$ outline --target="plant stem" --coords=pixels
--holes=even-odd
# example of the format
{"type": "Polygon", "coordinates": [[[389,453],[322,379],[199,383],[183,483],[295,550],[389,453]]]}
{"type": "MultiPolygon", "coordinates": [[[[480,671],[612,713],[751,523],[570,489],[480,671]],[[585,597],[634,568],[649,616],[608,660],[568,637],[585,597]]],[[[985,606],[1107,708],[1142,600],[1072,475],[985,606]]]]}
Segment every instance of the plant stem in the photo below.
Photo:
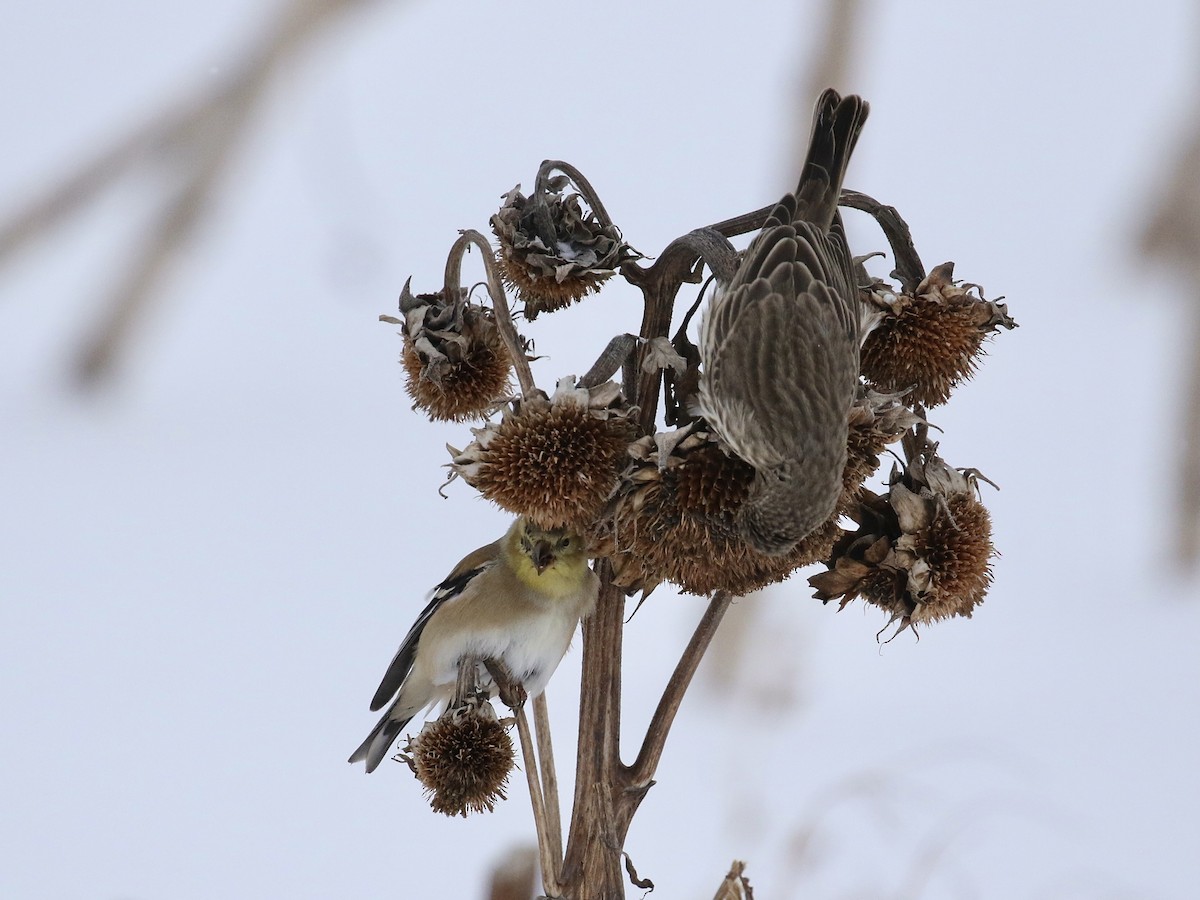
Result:
{"type": "Polygon", "coordinates": [[[537,835],[543,883],[547,896],[554,898],[562,896],[558,880],[558,869],[561,861],[552,854],[545,804],[537,772],[538,761],[535,755],[527,718],[523,706],[514,711],[516,720],[537,835]]]}
{"type": "Polygon", "coordinates": [[[714,595],[677,665],[659,702],[636,760],[627,770],[630,787],[636,790],[647,788],[652,780],[665,745],[666,739],[684,695],[707,648],[732,600],[731,595],[724,591],[718,591],[714,595]]]}
{"type": "Polygon", "coordinates": [[[561,866],[563,858],[561,814],[558,786],[547,702],[544,691],[533,699],[535,729],[548,836],[550,843],[550,852],[557,866],[561,866]]]}
{"type": "Polygon", "coordinates": [[[495,264],[494,250],[484,236],[476,230],[464,230],[452,246],[448,255],[445,272],[445,295],[448,303],[461,288],[461,271],[462,257],[472,243],[480,249],[485,269],[488,289],[493,305],[497,326],[507,347],[515,369],[523,396],[531,396],[537,389],[520,339],[513,324],[505,292],[495,264]]]}

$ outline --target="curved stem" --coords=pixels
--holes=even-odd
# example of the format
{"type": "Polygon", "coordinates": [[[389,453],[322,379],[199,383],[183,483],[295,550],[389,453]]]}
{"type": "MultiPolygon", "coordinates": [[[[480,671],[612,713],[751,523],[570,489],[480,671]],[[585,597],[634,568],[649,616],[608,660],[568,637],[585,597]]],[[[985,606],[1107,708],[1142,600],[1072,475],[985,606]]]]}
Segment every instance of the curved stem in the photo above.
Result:
{"type": "Polygon", "coordinates": [[[445,295],[448,303],[461,289],[461,268],[463,255],[472,243],[480,249],[485,269],[488,289],[494,307],[496,323],[508,349],[516,372],[523,396],[529,397],[537,390],[528,361],[513,323],[505,292],[496,267],[493,248],[484,236],[476,230],[464,230],[452,246],[447,259],[445,271],[445,295]]]}
{"type": "Polygon", "coordinates": [[[625,363],[639,343],[637,337],[628,333],[614,336],[588,372],[579,379],[579,387],[596,387],[610,379],[625,363]]]}
{"type": "Polygon", "coordinates": [[[712,228],[701,228],[679,237],[666,247],[653,265],[646,268],[630,262],[623,266],[620,273],[632,284],[642,290],[645,300],[644,316],[640,333],[643,343],[639,357],[640,371],[636,405],[640,407],[639,423],[647,434],[654,429],[662,371],[652,367],[648,371],[640,367],[653,339],[668,336],[676,297],[683,282],[695,283],[701,280],[697,262],[704,262],[723,280],[731,279],[737,267],[737,254],[724,235],[712,228]]]}
{"type": "Polygon", "coordinates": [[[894,207],[884,205],[869,196],[856,191],[842,189],[839,205],[866,212],[874,218],[883,232],[891,247],[895,261],[894,276],[899,279],[905,292],[913,294],[927,275],[914,245],[909,227],[894,207]]]}
{"type": "Polygon", "coordinates": [[[714,595],[677,665],[659,702],[636,760],[627,770],[631,785],[635,789],[647,788],[653,777],[664,748],[667,736],[682,700],[699,664],[732,600],[728,592],[718,591],[714,595]]]}
{"type": "Polygon", "coordinates": [[[548,182],[550,173],[556,170],[567,176],[574,184],[602,225],[606,227],[613,227],[613,222],[601,200],[588,179],[576,168],[567,162],[559,160],[544,160],[539,168],[534,184],[534,197],[540,197],[543,190],[548,190],[548,182]]]}

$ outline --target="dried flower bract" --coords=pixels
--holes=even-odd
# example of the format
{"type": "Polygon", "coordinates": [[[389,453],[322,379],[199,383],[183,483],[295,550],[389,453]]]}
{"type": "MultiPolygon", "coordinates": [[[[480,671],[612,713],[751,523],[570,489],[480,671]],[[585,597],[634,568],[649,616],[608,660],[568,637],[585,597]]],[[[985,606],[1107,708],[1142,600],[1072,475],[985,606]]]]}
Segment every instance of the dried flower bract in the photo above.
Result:
{"type": "Polygon", "coordinates": [[[458,421],[486,416],[508,392],[511,360],[491,311],[482,305],[468,301],[464,292],[448,303],[443,292],[412,295],[407,281],[400,297],[400,308],[404,318],[402,322],[391,317],[382,317],[385,321],[402,324],[404,328],[404,347],[402,361],[408,377],[406,388],[414,403],[433,420],[458,421]]]}
{"type": "Polygon", "coordinates": [[[905,393],[910,403],[931,407],[945,403],[955,386],[975,373],[985,339],[1000,328],[1013,329],[1017,324],[1008,316],[1005,304],[984,299],[976,285],[962,285],[952,282],[953,262],[935,268],[916,289],[915,295],[896,293],[881,282],[869,294],[871,300],[884,314],[864,342],[861,353],[862,375],[880,391],[905,393]]]}
{"type": "Polygon", "coordinates": [[[490,812],[505,796],[506,781],[515,764],[514,744],[487,700],[472,700],[464,705],[448,709],[441,717],[427,725],[405,748],[406,759],[426,791],[430,804],[434,811],[450,816],[465,816],[471,812],[490,812]]]}
{"type": "Polygon", "coordinates": [[[511,512],[527,516],[543,528],[565,527],[582,530],[591,523],[615,488],[635,426],[616,384],[609,382],[594,388],[578,388],[573,377],[561,379],[552,398],[537,394],[515,401],[499,423],[472,430],[476,440],[463,451],[453,450],[452,469],[491,500],[511,512]]]}
{"type": "Polygon", "coordinates": [[[528,198],[516,187],[504,195],[501,208],[490,221],[500,245],[497,258],[505,280],[518,294],[525,307],[525,316],[532,321],[540,313],[561,309],[596,291],[625,262],[642,256],[626,244],[616,226],[600,221],[593,211],[584,209],[578,193],[566,191],[570,179],[560,175],[547,180],[549,189],[528,198]]]}
{"type": "Polygon", "coordinates": [[[820,600],[839,599],[842,607],[859,596],[890,613],[892,622],[898,622],[901,629],[954,616],[968,617],[984,598],[992,580],[990,562],[994,552],[989,514],[977,495],[978,473],[950,468],[936,453],[937,445],[928,442],[924,428],[919,428],[904,437],[907,466],[893,471],[887,495],[879,496],[867,491],[851,514],[860,527],[836,543],[827,570],[808,579],[820,600]]]}

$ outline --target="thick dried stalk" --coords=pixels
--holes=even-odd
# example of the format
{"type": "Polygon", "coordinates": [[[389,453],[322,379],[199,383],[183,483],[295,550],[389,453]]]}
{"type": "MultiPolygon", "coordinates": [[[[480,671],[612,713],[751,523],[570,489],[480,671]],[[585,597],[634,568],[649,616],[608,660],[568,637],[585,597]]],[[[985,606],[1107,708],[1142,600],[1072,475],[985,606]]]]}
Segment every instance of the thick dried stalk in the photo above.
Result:
{"type": "Polygon", "coordinates": [[[618,790],[621,668],[625,594],[611,584],[611,573],[607,565],[600,565],[601,587],[596,611],[583,624],[583,653],[578,744],[574,798],[561,884],[567,896],[575,900],[591,898],[618,898],[623,896],[623,876],[620,864],[620,845],[612,846],[613,818],[603,813],[613,806],[612,793],[618,790]]]}
{"type": "Polygon", "coordinates": [[[683,283],[698,283],[701,279],[701,262],[706,263],[712,271],[725,281],[731,278],[737,267],[737,254],[721,233],[711,228],[701,228],[679,238],[667,246],[654,264],[644,268],[634,263],[628,263],[622,267],[622,276],[643,291],[645,303],[640,335],[643,340],[638,359],[638,383],[633,404],[640,408],[639,424],[646,433],[653,431],[662,376],[661,369],[644,367],[640,364],[651,348],[650,341],[669,334],[675,299],[683,283]]]}

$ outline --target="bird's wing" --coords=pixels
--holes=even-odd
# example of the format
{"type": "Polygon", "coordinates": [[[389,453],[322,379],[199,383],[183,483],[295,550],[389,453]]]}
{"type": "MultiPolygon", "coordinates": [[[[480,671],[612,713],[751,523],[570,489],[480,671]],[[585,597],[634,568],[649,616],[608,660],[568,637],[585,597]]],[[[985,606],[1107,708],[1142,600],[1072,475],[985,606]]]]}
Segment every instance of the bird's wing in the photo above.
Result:
{"type": "Polygon", "coordinates": [[[701,387],[701,407],[711,424],[737,454],[759,470],[808,453],[808,438],[846,427],[845,422],[822,419],[844,415],[851,401],[858,368],[857,291],[851,286],[848,256],[836,232],[834,241],[806,222],[780,227],[762,233],[749,248],[746,259],[725,292],[710,306],[702,326],[702,354],[706,368],[701,387]]]}
{"type": "Polygon", "coordinates": [[[496,564],[499,552],[499,542],[494,542],[472,552],[459,563],[446,579],[435,588],[428,604],[411,627],[387,669],[371,703],[370,709],[375,712],[391,701],[399,691],[412,668],[420,638],[431,617],[447,603],[460,596],[468,584],[481,573],[496,564]]]}

